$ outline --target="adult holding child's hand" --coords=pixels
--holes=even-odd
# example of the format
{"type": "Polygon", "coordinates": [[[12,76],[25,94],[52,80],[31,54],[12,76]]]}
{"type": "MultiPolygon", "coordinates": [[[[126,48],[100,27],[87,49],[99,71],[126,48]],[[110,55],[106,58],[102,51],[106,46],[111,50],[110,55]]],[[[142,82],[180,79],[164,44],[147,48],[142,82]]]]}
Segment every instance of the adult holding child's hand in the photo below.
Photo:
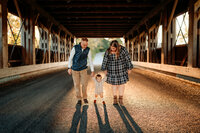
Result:
{"type": "Polygon", "coordinates": [[[78,100],[77,104],[81,105],[82,103],[82,97],[84,101],[84,103],[88,103],[87,96],[87,86],[88,82],[87,69],[87,58],[89,61],[90,67],[92,74],[91,72],[91,76],[94,76],[94,67],[92,62],[92,58],[90,49],[88,46],[88,39],[83,37],[80,44],[74,46],[71,51],[70,54],[68,65],[68,74],[72,76],[74,84],[74,87],[76,91],[76,96],[78,100]],[[82,90],[80,87],[81,83],[82,85],[82,90]],[[81,94],[82,92],[82,96],[81,94]]]}
{"type": "Polygon", "coordinates": [[[125,85],[129,79],[128,74],[130,74],[133,67],[133,65],[131,62],[131,60],[128,52],[125,47],[121,46],[116,39],[110,43],[110,47],[108,49],[105,53],[101,69],[101,71],[102,69],[107,76],[107,78],[106,82],[112,85],[114,100],[113,104],[117,104],[118,103],[117,96],[117,89],[119,93],[119,102],[122,106],[123,104],[123,97],[124,93],[125,85]]]}
{"type": "Polygon", "coordinates": [[[72,75],[72,69],[68,69],[68,74],[71,75],[72,75]]]}

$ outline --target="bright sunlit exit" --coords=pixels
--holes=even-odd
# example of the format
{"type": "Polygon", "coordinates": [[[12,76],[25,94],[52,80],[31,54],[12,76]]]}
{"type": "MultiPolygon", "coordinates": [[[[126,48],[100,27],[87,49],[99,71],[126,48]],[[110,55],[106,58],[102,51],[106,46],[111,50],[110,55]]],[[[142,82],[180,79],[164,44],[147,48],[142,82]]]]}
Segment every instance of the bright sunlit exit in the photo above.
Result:
{"type": "MultiPolygon", "coordinates": [[[[103,58],[105,51],[109,48],[110,44],[111,41],[113,40],[117,40],[120,44],[124,46],[125,45],[124,43],[124,39],[122,38],[88,38],[89,42],[88,40],[88,47],[91,49],[93,61],[94,65],[101,65],[103,60],[103,58]]],[[[76,40],[76,44],[79,44],[81,42],[81,38],[77,38],[76,40]]]]}

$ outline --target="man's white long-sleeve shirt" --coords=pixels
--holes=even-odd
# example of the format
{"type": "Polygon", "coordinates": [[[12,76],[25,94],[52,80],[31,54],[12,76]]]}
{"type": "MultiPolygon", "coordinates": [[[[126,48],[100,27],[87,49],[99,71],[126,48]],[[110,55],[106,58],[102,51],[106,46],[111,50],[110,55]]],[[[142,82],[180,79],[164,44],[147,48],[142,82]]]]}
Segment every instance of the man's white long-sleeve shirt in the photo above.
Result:
{"type": "MultiPolygon", "coordinates": [[[[73,58],[75,54],[75,48],[73,47],[70,53],[70,55],[68,63],[68,68],[71,68],[73,63],[73,58]]],[[[90,66],[91,71],[94,72],[94,68],[92,60],[91,52],[89,49],[88,58],[88,59],[90,66]]],[[[82,51],[84,50],[83,48],[82,51]]]]}

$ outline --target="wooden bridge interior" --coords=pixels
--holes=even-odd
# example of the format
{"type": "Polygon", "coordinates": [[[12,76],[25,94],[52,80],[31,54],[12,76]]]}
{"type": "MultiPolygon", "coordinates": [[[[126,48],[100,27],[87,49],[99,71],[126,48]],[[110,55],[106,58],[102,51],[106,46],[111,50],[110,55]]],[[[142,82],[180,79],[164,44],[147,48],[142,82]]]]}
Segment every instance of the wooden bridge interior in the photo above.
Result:
{"type": "MultiPolygon", "coordinates": [[[[200,5],[198,0],[104,0],[102,1],[90,0],[24,0],[0,0],[0,11],[0,65],[2,72],[6,68],[13,68],[27,65],[31,66],[37,64],[41,64],[65,62],[68,60],[70,51],[73,46],[76,39],[82,37],[102,38],[106,37],[109,38],[123,37],[125,41],[125,46],[129,52],[134,65],[178,74],[188,76],[195,78],[200,78],[199,72],[200,64],[199,23],[199,9],[200,5]],[[8,17],[8,12],[13,14],[19,17],[21,21],[21,28],[20,32],[22,41],[20,46],[13,44],[7,44],[8,17]],[[187,38],[183,37],[184,40],[189,40],[180,45],[176,45],[177,41],[176,20],[178,16],[187,13],[189,14],[189,24],[187,38]],[[35,26],[39,26],[40,36],[40,40],[39,47],[35,47],[35,26]],[[160,26],[162,26],[162,39],[158,38],[158,31],[160,26]],[[159,39],[161,42],[158,48],[159,39]]],[[[179,34],[183,36],[183,30],[178,30],[179,34]]],[[[180,27],[184,24],[185,23],[181,23],[180,27]]]]}
{"type": "MultiPolygon", "coordinates": [[[[72,133],[101,132],[99,133],[128,132],[144,133],[161,132],[200,132],[200,0],[0,0],[0,133],[14,133],[12,132],[29,133],[64,133],[68,132],[72,133]],[[110,84],[104,82],[103,89],[103,98],[95,98],[95,82],[90,75],[90,69],[88,69],[87,82],[88,82],[87,93],[88,105],[82,99],[82,105],[77,105],[76,89],[71,75],[67,73],[68,58],[71,50],[76,43],[77,38],[88,37],[91,44],[90,38],[106,39],[108,46],[110,40],[118,38],[124,39],[123,44],[129,52],[134,67],[128,75],[130,81],[120,86],[114,87],[110,84]],[[119,87],[125,93],[122,97],[121,93],[118,97],[118,101],[124,99],[124,105],[121,104],[113,105],[113,90],[119,87]],[[17,16],[19,25],[19,29],[18,33],[13,33],[13,28],[15,28],[15,24],[11,23],[10,14],[17,16]],[[8,41],[12,37],[13,41],[8,41]],[[20,42],[16,41],[20,38],[20,42]]],[[[95,74],[99,73],[105,76],[104,72],[101,71],[99,66],[94,66],[95,74]]],[[[97,54],[97,57],[103,57],[103,52],[97,54]]]]}

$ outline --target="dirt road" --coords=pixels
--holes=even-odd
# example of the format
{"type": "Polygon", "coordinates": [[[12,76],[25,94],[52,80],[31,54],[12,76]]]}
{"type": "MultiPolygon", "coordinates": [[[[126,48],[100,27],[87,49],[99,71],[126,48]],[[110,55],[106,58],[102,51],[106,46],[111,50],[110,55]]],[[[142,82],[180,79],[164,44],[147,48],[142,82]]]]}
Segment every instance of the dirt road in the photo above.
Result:
{"type": "Polygon", "coordinates": [[[64,133],[69,132],[149,132],[200,132],[200,85],[191,84],[183,81],[184,80],[178,80],[165,75],[139,69],[134,69],[130,76],[130,80],[126,85],[124,101],[124,106],[112,106],[112,91],[109,84],[105,83],[104,88],[104,95],[106,104],[104,107],[99,98],[96,105],[93,104],[94,92],[94,84],[88,75],[88,93],[89,105],[76,106],[76,101],[75,92],[72,79],[65,71],[58,72],[35,79],[27,82],[6,87],[0,89],[0,133],[6,133],[17,132],[24,133],[31,132],[35,133],[52,132],[64,133]]]}

